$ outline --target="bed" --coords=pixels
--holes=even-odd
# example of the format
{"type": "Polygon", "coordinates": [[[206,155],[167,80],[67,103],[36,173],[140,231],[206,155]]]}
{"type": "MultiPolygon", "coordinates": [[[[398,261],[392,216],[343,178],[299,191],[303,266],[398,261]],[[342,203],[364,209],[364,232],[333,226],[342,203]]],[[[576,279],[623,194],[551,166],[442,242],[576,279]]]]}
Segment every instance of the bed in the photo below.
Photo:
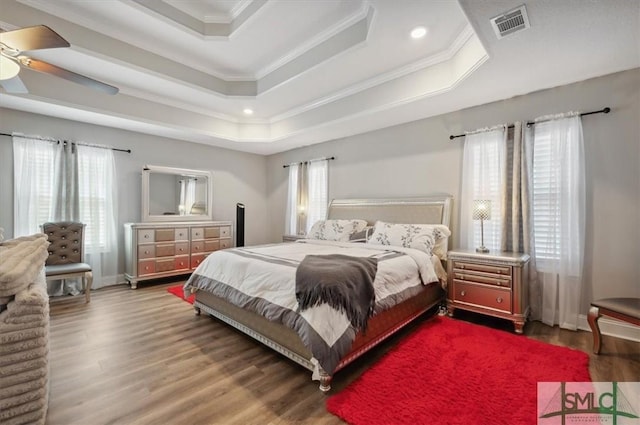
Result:
{"type": "MultiPolygon", "coordinates": [[[[305,239],[287,243],[228,249],[212,253],[194,272],[184,286],[185,294],[195,293],[194,307],[197,315],[204,312],[232,326],[312,371],[312,379],[320,381],[320,390],[329,392],[332,375],[427,311],[433,311],[445,296],[446,274],[443,264],[447,248],[452,198],[446,194],[413,199],[333,200],[328,208],[327,223],[363,222],[369,235],[368,244],[344,239],[335,241],[305,239]],[[377,268],[373,284],[376,301],[369,311],[372,315],[363,327],[353,326],[353,317],[322,303],[302,310],[296,299],[302,266],[313,258],[325,261],[333,255],[374,262],[377,268]],[[439,233],[438,249],[423,250],[392,245],[380,238],[381,225],[394,229],[394,222],[414,229],[444,228],[447,233],[439,233]],[[295,289],[281,287],[294,280],[295,289]]],[[[437,239],[429,237],[426,244],[431,244],[437,239]]]]}

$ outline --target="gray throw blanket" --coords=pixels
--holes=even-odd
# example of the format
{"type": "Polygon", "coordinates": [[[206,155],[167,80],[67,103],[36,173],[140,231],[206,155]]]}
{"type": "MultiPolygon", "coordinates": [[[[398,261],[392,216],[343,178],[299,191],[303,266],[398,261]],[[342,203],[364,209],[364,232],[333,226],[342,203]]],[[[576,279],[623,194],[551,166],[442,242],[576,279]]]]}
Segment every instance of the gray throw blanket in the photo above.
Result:
{"type": "Polygon", "coordinates": [[[354,328],[358,331],[366,331],[368,319],[373,313],[375,305],[375,293],[373,283],[377,270],[377,258],[357,257],[338,254],[330,255],[306,255],[296,270],[296,296],[301,311],[325,303],[346,314],[354,328]]]}

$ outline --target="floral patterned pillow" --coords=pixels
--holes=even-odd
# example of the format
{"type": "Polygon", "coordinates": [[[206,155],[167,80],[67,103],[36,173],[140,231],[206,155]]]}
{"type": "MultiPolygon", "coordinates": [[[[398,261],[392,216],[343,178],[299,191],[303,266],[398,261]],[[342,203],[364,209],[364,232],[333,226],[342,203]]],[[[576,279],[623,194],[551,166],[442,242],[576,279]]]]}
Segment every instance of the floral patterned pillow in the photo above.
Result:
{"type": "Polygon", "coordinates": [[[319,220],[312,226],[306,238],[313,239],[348,242],[352,234],[364,230],[367,225],[366,220],[319,220]]]}
{"type": "Polygon", "coordinates": [[[435,243],[434,231],[433,226],[416,224],[403,224],[387,223],[379,221],[376,222],[372,236],[369,238],[368,243],[372,244],[398,246],[403,247],[417,249],[425,252],[431,256],[435,243]]]}

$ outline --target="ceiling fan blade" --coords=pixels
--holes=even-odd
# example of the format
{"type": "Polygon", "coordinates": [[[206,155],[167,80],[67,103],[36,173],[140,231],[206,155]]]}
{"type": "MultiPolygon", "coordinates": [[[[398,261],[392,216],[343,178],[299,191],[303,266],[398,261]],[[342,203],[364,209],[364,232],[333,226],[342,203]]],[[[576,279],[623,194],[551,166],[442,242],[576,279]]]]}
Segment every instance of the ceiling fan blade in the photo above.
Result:
{"type": "Polygon", "coordinates": [[[48,27],[43,25],[39,25],[0,33],[0,42],[11,48],[21,51],[29,51],[33,50],[66,47],[70,47],[69,43],[57,33],[48,27]]]}
{"type": "Polygon", "coordinates": [[[13,77],[13,78],[5,80],[0,80],[0,84],[4,89],[7,93],[18,94],[24,94],[29,92],[26,87],[18,76],[13,77]]]}
{"type": "Polygon", "coordinates": [[[57,76],[75,83],[83,85],[95,90],[101,91],[110,95],[114,95],[118,93],[119,89],[115,87],[76,73],[59,67],[46,62],[30,58],[20,58],[21,64],[31,69],[41,72],[57,76]]]}

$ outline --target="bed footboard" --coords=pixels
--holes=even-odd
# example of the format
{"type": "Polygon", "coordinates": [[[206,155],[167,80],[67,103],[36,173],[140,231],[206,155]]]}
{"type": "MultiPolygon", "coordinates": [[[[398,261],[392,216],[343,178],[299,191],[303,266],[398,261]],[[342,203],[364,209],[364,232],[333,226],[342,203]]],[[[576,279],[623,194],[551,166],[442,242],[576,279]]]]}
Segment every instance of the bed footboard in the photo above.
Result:
{"type": "MultiPolygon", "coordinates": [[[[240,308],[204,291],[197,291],[194,306],[197,315],[202,311],[230,325],[311,371],[315,369],[311,354],[294,331],[278,323],[269,321],[260,315],[240,308]]],[[[346,366],[395,333],[427,311],[438,305],[444,297],[444,293],[438,284],[426,286],[420,294],[376,315],[370,319],[366,335],[358,334],[349,353],[341,360],[334,373],[346,366]]],[[[333,376],[319,368],[320,390],[326,393],[330,390],[333,376]]]]}

